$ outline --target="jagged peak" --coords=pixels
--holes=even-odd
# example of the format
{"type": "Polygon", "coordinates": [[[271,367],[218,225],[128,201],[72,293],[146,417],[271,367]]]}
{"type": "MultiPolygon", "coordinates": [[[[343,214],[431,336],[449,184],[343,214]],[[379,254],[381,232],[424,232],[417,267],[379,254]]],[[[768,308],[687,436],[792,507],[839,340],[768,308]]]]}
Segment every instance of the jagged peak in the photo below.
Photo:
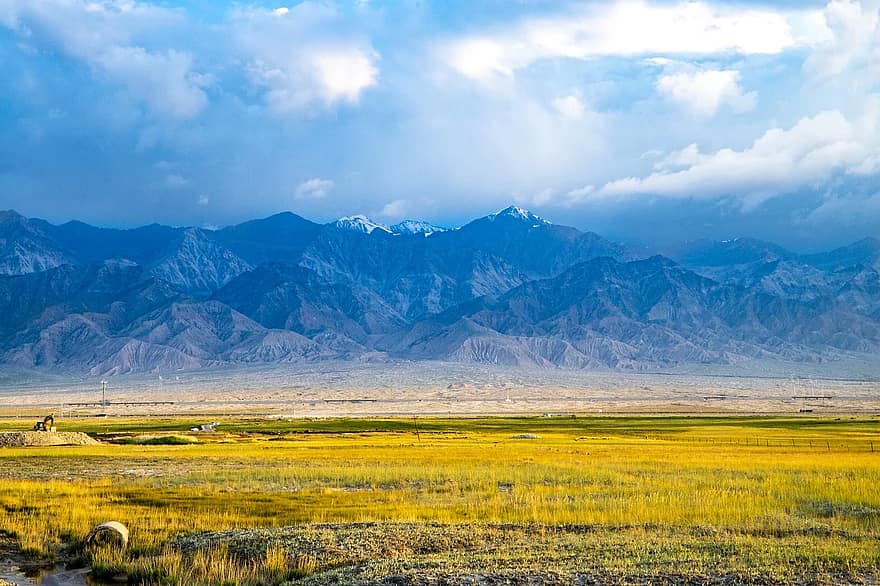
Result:
{"type": "Polygon", "coordinates": [[[14,210],[0,210],[0,223],[24,223],[26,220],[26,218],[14,210]]]}
{"type": "Polygon", "coordinates": [[[530,222],[536,225],[549,225],[550,222],[535,214],[530,211],[517,206],[509,206],[509,207],[488,216],[488,220],[493,221],[498,218],[509,217],[519,220],[530,222]]]}
{"type": "Polygon", "coordinates": [[[422,234],[426,236],[435,233],[448,231],[448,228],[439,227],[423,220],[415,220],[409,219],[390,226],[390,231],[395,234],[402,234],[413,235],[422,234]]]}
{"type": "Polygon", "coordinates": [[[880,249],[880,239],[876,238],[877,237],[868,236],[854,243],[852,246],[856,246],[861,247],[875,249],[880,249]]]}
{"type": "Polygon", "coordinates": [[[383,224],[376,222],[361,214],[339,218],[333,225],[337,228],[365,233],[369,234],[376,230],[384,231],[391,234],[391,230],[383,224]]]}

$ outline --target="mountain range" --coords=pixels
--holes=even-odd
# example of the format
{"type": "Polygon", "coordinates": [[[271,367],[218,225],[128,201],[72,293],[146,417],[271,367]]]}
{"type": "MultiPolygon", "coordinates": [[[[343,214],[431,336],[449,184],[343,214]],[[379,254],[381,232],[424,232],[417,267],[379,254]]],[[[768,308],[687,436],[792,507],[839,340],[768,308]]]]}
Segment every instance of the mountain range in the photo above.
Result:
{"type": "Polygon", "coordinates": [[[0,211],[0,365],[100,375],[250,364],[283,363],[323,360],[439,360],[585,368],[651,369],[690,364],[735,364],[754,359],[812,363],[873,356],[880,348],[880,241],[871,237],[825,253],[804,255],[755,239],[692,242],[655,254],[547,221],[523,209],[511,207],[451,230],[413,219],[388,227],[363,216],[350,216],[326,225],[287,212],[217,230],[152,225],[127,230],[100,228],[76,221],[59,225],[0,211]]]}

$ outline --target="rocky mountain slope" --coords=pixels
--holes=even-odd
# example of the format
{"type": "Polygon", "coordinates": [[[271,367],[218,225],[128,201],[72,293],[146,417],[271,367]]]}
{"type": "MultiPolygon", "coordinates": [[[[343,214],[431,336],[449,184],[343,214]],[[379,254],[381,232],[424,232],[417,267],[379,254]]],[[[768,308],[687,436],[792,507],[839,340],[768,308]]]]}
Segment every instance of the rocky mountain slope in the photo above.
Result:
{"type": "Polygon", "coordinates": [[[185,369],[224,365],[343,359],[349,360],[428,359],[586,368],[606,367],[640,369],[695,363],[734,363],[752,359],[821,362],[877,352],[880,347],[880,242],[869,238],[825,254],[799,255],[772,244],[750,239],[685,244],[670,253],[675,258],[645,257],[631,248],[573,228],[554,225],[523,209],[511,207],[454,229],[442,229],[414,219],[387,228],[360,215],[321,225],[287,212],[215,231],[154,225],[130,230],[104,229],[73,221],[59,226],[0,211],[0,364],[98,374],[185,369]]]}
{"type": "Polygon", "coordinates": [[[72,261],[44,229],[41,222],[30,221],[13,211],[0,211],[0,275],[12,275],[44,271],[72,261]]]}

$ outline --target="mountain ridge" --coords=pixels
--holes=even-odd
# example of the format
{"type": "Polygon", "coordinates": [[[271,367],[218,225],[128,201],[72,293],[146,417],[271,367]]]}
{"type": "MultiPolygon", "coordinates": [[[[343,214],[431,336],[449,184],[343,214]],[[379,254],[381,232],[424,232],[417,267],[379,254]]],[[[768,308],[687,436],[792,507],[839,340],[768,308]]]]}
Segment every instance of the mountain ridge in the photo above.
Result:
{"type": "Polygon", "coordinates": [[[288,211],[216,230],[152,225],[125,230],[94,227],[76,220],[59,225],[0,211],[0,364],[25,368],[107,374],[315,360],[445,360],[576,368],[652,369],[685,364],[730,364],[753,359],[821,363],[880,351],[880,240],[869,237],[824,253],[799,254],[753,238],[689,243],[671,251],[673,258],[655,255],[570,227],[555,224],[513,205],[450,230],[414,219],[387,227],[358,215],[321,225],[288,211]]]}

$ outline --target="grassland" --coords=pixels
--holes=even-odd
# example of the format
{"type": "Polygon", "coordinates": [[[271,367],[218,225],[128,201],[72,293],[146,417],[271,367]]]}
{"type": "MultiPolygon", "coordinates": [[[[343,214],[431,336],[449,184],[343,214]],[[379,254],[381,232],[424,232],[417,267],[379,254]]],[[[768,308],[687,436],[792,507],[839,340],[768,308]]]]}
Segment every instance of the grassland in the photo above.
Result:
{"type": "MultiPolygon", "coordinates": [[[[276,420],[232,418],[222,420],[217,434],[191,434],[186,431],[198,421],[177,418],[60,420],[64,430],[90,432],[104,441],[100,446],[0,449],[0,527],[13,546],[28,557],[74,559],[90,564],[99,576],[126,575],[131,583],[242,584],[464,581],[477,579],[551,583],[649,581],[676,583],[714,579],[745,582],[827,582],[880,578],[880,417],[593,417],[559,418],[509,417],[505,418],[276,420]],[[133,531],[127,552],[81,546],[89,528],[104,520],[120,520],[133,531]]],[[[25,429],[31,421],[1,420],[0,429],[25,429]]]]}

